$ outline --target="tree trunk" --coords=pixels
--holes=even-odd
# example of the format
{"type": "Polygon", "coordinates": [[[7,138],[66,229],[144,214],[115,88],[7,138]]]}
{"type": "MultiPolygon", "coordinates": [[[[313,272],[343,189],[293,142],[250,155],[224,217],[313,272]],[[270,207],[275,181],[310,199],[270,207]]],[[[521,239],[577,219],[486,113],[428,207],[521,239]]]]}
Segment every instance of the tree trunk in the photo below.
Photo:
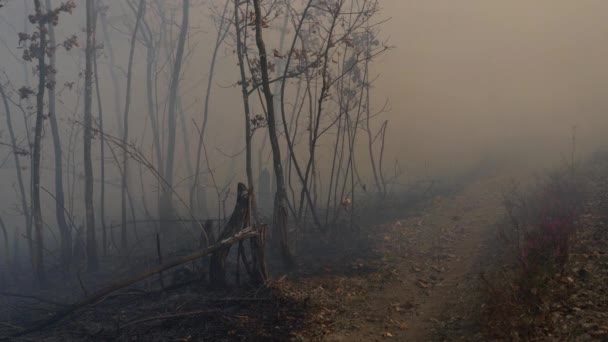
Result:
{"type": "Polygon", "coordinates": [[[168,116],[168,137],[166,159],[166,169],[164,174],[165,180],[167,184],[163,188],[162,194],[159,206],[161,220],[170,219],[173,214],[172,196],[173,186],[173,179],[175,154],[176,132],[177,106],[177,96],[179,87],[186,37],[188,31],[189,19],[189,10],[190,0],[183,0],[182,5],[182,19],[176,54],[174,63],[169,91],[168,116]]]}
{"type": "Polygon", "coordinates": [[[382,186],[378,174],[375,157],[374,156],[373,146],[374,140],[370,126],[371,112],[370,94],[369,75],[369,57],[371,53],[371,49],[370,34],[367,34],[366,39],[366,58],[365,62],[364,69],[363,85],[366,96],[366,107],[365,105],[366,120],[365,118],[366,124],[365,128],[368,138],[368,149],[372,171],[376,188],[379,194],[383,194],[382,186]]]}
{"type": "Polygon", "coordinates": [[[276,181],[276,189],[273,218],[273,228],[275,241],[278,239],[284,264],[288,267],[294,267],[293,257],[289,243],[286,223],[287,217],[286,201],[287,201],[284,177],[282,168],[281,155],[277,132],[273,96],[270,87],[267,55],[262,33],[262,15],[261,11],[260,0],[254,0],[255,20],[255,31],[256,42],[259,52],[263,91],[267,108],[267,117],[269,137],[271,145],[273,157],[273,163],[276,181]]]}
{"type": "Polygon", "coordinates": [[[136,39],[141,20],[144,14],[146,5],[145,0],[140,0],[136,16],[136,22],[131,37],[128,65],[127,68],[127,85],[125,99],[125,106],[123,118],[122,155],[121,195],[121,247],[122,253],[125,253],[128,247],[127,224],[127,203],[128,169],[128,153],[127,149],[129,129],[129,114],[131,99],[131,93],[132,71],[136,39]]]}
{"type": "Polygon", "coordinates": [[[162,155],[158,120],[157,119],[157,114],[154,103],[154,93],[153,88],[154,84],[153,75],[153,69],[156,49],[151,45],[152,43],[148,41],[146,63],[146,92],[148,112],[152,129],[154,149],[156,154],[157,167],[163,173],[164,168],[162,155]]]}
{"type": "MultiPolygon", "coordinates": [[[[44,264],[44,257],[43,253],[44,249],[43,225],[40,198],[40,175],[41,153],[42,127],[44,123],[44,96],[46,85],[47,67],[45,63],[46,50],[47,44],[46,29],[43,24],[39,24],[39,32],[38,67],[39,78],[36,102],[36,118],[32,159],[32,212],[35,232],[34,237],[34,245],[33,264],[34,274],[38,283],[43,284],[46,279],[44,264]]],[[[36,15],[42,17],[43,15],[40,0],[35,0],[35,5],[36,15]]]]}
{"type": "MultiPolygon", "coordinates": [[[[300,204],[304,202],[304,197],[306,197],[314,222],[320,228],[320,223],[309,189],[309,180],[310,172],[314,163],[315,149],[316,144],[314,142],[309,146],[310,157],[304,177],[295,154],[295,150],[290,137],[285,112],[285,89],[289,66],[292,58],[297,40],[300,35],[301,29],[309,10],[312,5],[312,0],[309,0],[303,12],[291,45],[283,74],[284,79],[281,85],[281,97],[280,106],[282,121],[287,141],[287,145],[289,150],[289,156],[291,157],[292,161],[302,185],[300,200],[300,204]]],[[[334,24],[332,24],[329,34],[331,36],[334,28],[334,24]]],[[[317,125],[317,130],[313,131],[315,135],[318,130],[318,123],[317,125]]],[[[316,122],[320,121],[318,117],[316,122]]],[[[302,204],[299,208],[303,208],[302,204]]],[[[301,213],[297,216],[300,217],[301,213]]],[[[328,50],[330,45],[328,44],[328,50]]]]}
{"type": "MultiPolygon", "coordinates": [[[[235,1],[234,16],[234,22],[236,37],[237,56],[240,74],[240,80],[244,113],[245,131],[246,153],[246,172],[249,191],[253,193],[252,189],[254,185],[252,166],[252,120],[250,108],[248,89],[248,83],[245,71],[245,60],[243,48],[244,43],[241,36],[241,19],[239,15],[239,6],[238,1],[235,1]]],[[[252,205],[252,209],[255,221],[257,221],[257,200],[252,205]]],[[[257,193],[260,194],[261,189],[257,189],[257,193]]]]}
{"type": "Polygon", "coordinates": [[[197,207],[201,212],[202,216],[207,214],[206,199],[206,192],[199,186],[201,156],[208,119],[209,110],[209,106],[213,81],[215,74],[215,69],[218,51],[229,29],[224,30],[227,10],[230,0],[227,0],[225,4],[217,34],[215,44],[209,69],[203,114],[203,122],[199,134],[199,140],[197,150],[194,179],[192,184],[190,196],[190,207],[193,211],[195,199],[197,203],[197,207]]]}
{"type": "Polygon", "coordinates": [[[116,119],[118,127],[118,136],[122,135],[123,128],[120,114],[122,109],[121,100],[120,100],[122,96],[120,84],[116,70],[116,64],[114,52],[111,39],[109,35],[108,28],[108,24],[105,15],[101,15],[100,18],[102,29],[104,36],[104,50],[108,50],[109,62],[109,69],[111,77],[113,83],[114,93],[114,100],[116,119]]]}
{"type": "Polygon", "coordinates": [[[28,239],[29,252],[33,261],[33,246],[31,237],[32,223],[32,218],[30,214],[30,208],[27,203],[28,201],[27,195],[25,189],[23,178],[21,164],[19,157],[21,153],[17,149],[17,140],[12,123],[12,118],[9,104],[7,96],[1,83],[0,84],[0,95],[2,98],[5,110],[7,126],[13,149],[13,155],[17,177],[17,182],[20,196],[21,206],[25,220],[26,235],[28,239]]]}
{"type": "Polygon", "coordinates": [[[2,217],[0,217],[0,231],[2,232],[2,236],[4,241],[4,251],[2,257],[3,257],[7,274],[11,274],[12,272],[12,267],[13,265],[11,261],[10,254],[8,235],[6,227],[3,220],[2,221],[2,217]]]}
{"type": "MultiPolygon", "coordinates": [[[[105,140],[103,118],[103,112],[101,95],[100,91],[99,77],[97,65],[97,55],[95,52],[93,59],[93,64],[98,111],[98,128],[100,135],[100,201],[99,205],[100,209],[100,220],[102,231],[102,250],[103,256],[107,256],[108,243],[107,236],[107,227],[105,219],[105,140]]],[[[96,13],[96,21],[98,15],[97,6],[96,13]]]]}
{"type": "Polygon", "coordinates": [[[92,128],[92,96],[93,56],[95,52],[95,8],[92,0],[86,0],[86,33],[87,37],[86,42],[85,82],[84,117],[84,149],[85,201],[86,227],[87,271],[96,271],[99,266],[95,232],[95,221],[93,199],[93,174],[91,152],[91,148],[93,135],[92,128]]]}
{"type": "MultiPolygon", "coordinates": [[[[72,243],[71,230],[67,223],[64,210],[65,206],[63,180],[62,149],[58,124],[56,108],[55,79],[55,73],[48,74],[50,86],[48,90],[48,99],[49,118],[53,140],[55,164],[55,213],[60,233],[61,249],[61,263],[65,270],[69,270],[69,266],[71,258],[72,243]]],[[[53,25],[48,25],[49,44],[54,47],[56,44],[53,25]]],[[[50,67],[55,71],[56,59],[56,55],[54,51],[50,56],[50,67]]],[[[53,8],[51,0],[46,0],[47,11],[53,8]]]]}

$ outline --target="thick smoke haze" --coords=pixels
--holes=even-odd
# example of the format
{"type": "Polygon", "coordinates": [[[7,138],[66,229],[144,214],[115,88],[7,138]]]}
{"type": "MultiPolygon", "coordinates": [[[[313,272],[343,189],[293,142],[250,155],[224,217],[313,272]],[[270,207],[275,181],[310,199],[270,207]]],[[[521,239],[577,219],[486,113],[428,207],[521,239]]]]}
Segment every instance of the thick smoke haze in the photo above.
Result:
{"type": "Polygon", "coordinates": [[[0,341],[386,341],[607,340],[608,235],[608,0],[0,0],[0,341]]]}
{"type": "Polygon", "coordinates": [[[529,162],[541,160],[552,162],[570,150],[571,127],[577,125],[577,148],[583,153],[605,145],[605,140],[608,78],[605,62],[608,55],[608,25],[602,15],[608,8],[605,1],[383,1],[384,13],[392,18],[383,28],[396,48],[374,68],[380,75],[376,91],[391,99],[391,149],[415,166],[426,160],[432,165],[449,167],[473,161],[483,156],[523,158],[529,162]]]}
{"type": "MultiPolygon", "coordinates": [[[[474,167],[483,160],[535,166],[558,163],[570,153],[574,125],[578,158],[606,145],[603,132],[607,129],[608,89],[608,22],[604,19],[608,4],[604,1],[522,1],[447,0],[438,1],[382,0],[382,10],[374,22],[382,22],[379,38],[392,48],[369,65],[372,80],[372,111],[379,111],[386,103],[388,111],[380,115],[374,130],[385,120],[389,121],[386,142],[385,167],[391,174],[397,163],[402,171],[399,181],[404,183],[428,176],[444,176],[474,167]]],[[[178,136],[176,159],[177,189],[187,197],[189,172],[195,155],[212,52],[223,6],[222,1],[193,1],[180,90],[180,105],[185,117],[178,122],[178,130],[185,126],[188,137],[178,136]]],[[[208,133],[205,139],[211,163],[221,185],[245,179],[243,126],[234,39],[229,34],[218,52],[216,71],[209,109],[208,133]]],[[[84,1],[78,1],[74,14],[63,16],[56,30],[58,40],[76,34],[81,46],[69,52],[59,51],[57,83],[62,95],[58,105],[58,116],[65,145],[76,136],[72,129],[81,123],[84,58],[84,1]],[[74,90],[64,88],[67,82],[74,82],[74,90]]],[[[32,12],[32,3],[8,0],[0,13],[0,68],[15,89],[35,80],[31,64],[21,64],[17,33],[31,28],[24,15],[32,12]],[[29,81],[24,78],[24,70],[28,70],[29,81]]],[[[146,50],[140,43],[136,45],[130,121],[131,141],[152,157],[152,143],[146,105],[146,50]]],[[[130,33],[135,23],[133,11],[126,2],[110,0],[106,14],[116,62],[115,70],[122,80],[125,76],[130,43],[130,33]]],[[[117,130],[124,105],[124,98],[115,99],[115,92],[124,97],[124,84],[117,90],[109,72],[109,54],[98,22],[100,86],[108,134],[119,136],[117,130]]],[[[166,112],[169,61],[177,43],[175,39],[160,49],[159,105],[161,112],[166,112]]],[[[0,197],[1,208],[12,208],[15,204],[14,170],[10,160],[1,171],[3,193],[0,197]]],[[[48,128],[44,138],[43,165],[43,184],[52,184],[52,150],[48,128]]],[[[273,20],[267,32],[268,50],[279,49],[281,20],[273,20]]],[[[167,16],[176,22],[169,34],[176,37],[179,30],[180,1],[166,1],[167,16]]],[[[116,170],[108,170],[109,199],[119,195],[120,177],[116,170]]],[[[157,196],[153,178],[144,176],[148,193],[141,195],[153,202],[157,196]]],[[[270,150],[267,145],[265,151],[253,162],[270,166],[270,150]]],[[[364,180],[370,183],[371,173],[366,163],[358,166],[364,180]]],[[[366,158],[365,142],[359,142],[355,154],[359,160],[366,158]]],[[[329,156],[330,135],[319,148],[320,156],[329,156]]],[[[140,179],[138,167],[134,165],[130,178],[138,189],[140,179]]],[[[82,194],[77,185],[71,200],[79,207],[82,194]]],[[[80,151],[76,151],[76,175],[81,176],[80,151]]],[[[255,148],[261,145],[262,132],[256,132],[253,139],[255,148]]],[[[2,142],[8,139],[3,119],[0,127],[2,142]]],[[[253,101],[253,115],[263,112],[258,101],[253,101]]],[[[108,204],[109,212],[118,213],[117,200],[108,204]]],[[[50,198],[46,197],[44,211],[51,213],[50,198]]],[[[8,217],[18,218],[11,209],[3,209],[8,217]]],[[[319,173],[328,172],[329,165],[321,165],[319,173]]],[[[289,27],[286,47],[290,42],[293,27],[289,27]]],[[[16,125],[21,133],[24,127],[21,118],[16,125]]],[[[113,163],[113,157],[106,155],[106,162],[113,163]]],[[[4,147],[2,157],[10,151],[4,147]]]]}

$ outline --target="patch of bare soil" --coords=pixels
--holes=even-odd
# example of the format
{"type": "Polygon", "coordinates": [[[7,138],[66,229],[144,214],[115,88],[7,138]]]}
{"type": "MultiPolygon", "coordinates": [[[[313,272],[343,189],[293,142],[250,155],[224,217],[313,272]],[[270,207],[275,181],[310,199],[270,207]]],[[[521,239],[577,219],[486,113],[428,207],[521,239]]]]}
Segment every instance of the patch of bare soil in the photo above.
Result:
{"type": "Polygon", "coordinates": [[[504,215],[501,202],[502,189],[508,178],[494,178],[476,182],[468,186],[459,194],[444,198],[436,197],[430,206],[418,215],[389,223],[370,231],[370,253],[376,256],[364,259],[352,258],[343,260],[342,268],[352,272],[337,272],[328,265],[325,271],[292,280],[292,286],[301,290],[307,287],[311,303],[311,318],[308,328],[295,337],[305,339],[335,341],[378,341],[387,339],[409,341],[443,340],[442,335],[449,329],[453,331],[460,329],[470,334],[467,324],[474,324],[480,302],[473,300],[479,272],[479,257],[485,247],[485,242],[495,231],[495,225],[504,215]]]}

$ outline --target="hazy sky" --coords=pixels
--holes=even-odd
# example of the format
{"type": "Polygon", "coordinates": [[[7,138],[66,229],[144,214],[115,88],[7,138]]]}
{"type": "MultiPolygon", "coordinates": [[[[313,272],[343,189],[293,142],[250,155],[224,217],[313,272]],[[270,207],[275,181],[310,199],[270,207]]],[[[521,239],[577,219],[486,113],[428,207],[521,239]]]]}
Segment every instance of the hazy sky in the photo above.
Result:
{"type": "MultiPolygon", "coordinates": [[[[383,10],[378,20],[389,19],[382,27],[382,34],[394,49],[379,58],[371,68],[378,77],[372,96],[377,110],[388,98],[391,111],[383,116],[390,121],[386,162],[388,169],[397,159],[417,176],[422,169],[443,172],[451,168],[466,167],[484,157],[524,157],[528,160],[559,161],[560,155],[569,153],[571,126],[578,125],[577,145],[580,151],[590,151],[599,146],[606,146],[608,98],[608,20],[608,1],[598,0],[379,0],[383,10]]],[[[238,73],[233,47],[227,45],[220,49],[217,75],[214,84],[207,141],[215,168],[223,170],[243,170],[244,162],[225,157],[243,150],[242,105],[237,81],[238,73]]],[[[194,122],[201,123],[202,103],[215,31],[209,17],[209,1],[193,1],[191,29],[187,47],[191,53],[180,89],[191,135],[192,146],[196,145],[194,122]]],[[[136,52],[131,119],[134,139],[141,139],[146,122],[145,83],[145,49],[138,44],[136,52]]],[[[0,11],[0,36],[9,47],[17,47],[16,32],[23,30],[25,12],[21,1],[11,0],[0,11]]],[[[111,0],[110,5],[111,33],[122,78],[127,60],[129,41],[119,0],[111,0]]],[[[61,52],[58,58],[58,84],[79,79],[77,74],[83,69],[81,49],[68,54],[61,52]]],[[[100,59],[102,94],[108,127],[115,128],[113,85],[107,70],[108,55],[103,51],[100,59]]],[[[63,16],[57,31],[58,40],[72,34],[78,34],[83,48],[84,1],[77,1],[78,7],[72,16],[63,16]]],[[[65,92],[58,108],[61,128],[67,138],[72,118],[82,114],[74,105],[75,93],[65,92]]],[[[23,69],[2,45],[0,49],[0,66],[17,85],[23,84],[23,69]]],[[[179,155],[176,172],[184,174],[186,155],[179,155]]],[[[279,20],[271,24],[267,37],[282,24],[279,20]]],[[[267,43],[269,50],[279,47],[271,37],[267,43]]],[[[0,125],[2,131],[6,122],[2,118],[0,125]]],[[[13,48],[13,54],[20,55],[20,51],[13,48]]],[[[260,109],[254,104],[254,115],[260,109]]],[[[148,128],[145,139],[151,139],[148,128]]],[[[47,164],[53,159],[46,154],[47,164]]]]}
{"type": "Polygon", "coordinates": [[[445,158],[499,145],[520,149],[522,142],[529,149],[562,150],[568,147],[571,125],[578,125],[580,145],[588,147],[605,142],[603,133],[607,130],[608,88],[608,23],[604,15],[608,10],[608,2],[599,0],[541,0],[535,1],[439,0],[431,1],[383,0],[384,14],[393,18],[385,26],[384,31],[396,47],[375,69],[380,75],[377,91],[390,98],[392,106],[392,133],[399,132],[407,151],[419,159],[432,155],[445,158]]]}

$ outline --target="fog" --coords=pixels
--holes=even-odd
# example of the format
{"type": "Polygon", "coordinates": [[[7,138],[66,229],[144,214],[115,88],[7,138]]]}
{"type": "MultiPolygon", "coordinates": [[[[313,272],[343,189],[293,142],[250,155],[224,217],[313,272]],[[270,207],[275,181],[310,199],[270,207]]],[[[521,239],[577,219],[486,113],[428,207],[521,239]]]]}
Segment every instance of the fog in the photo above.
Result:
{"type": "MultiPolygon", "coordinates": [[[[541,168],[568,162],[574,148],[577,161],[607,146],[608,111],[608,23],[605,19],[608,3],[601,0],[488,1],[484,0],[379,0],[379,10],[369,19],[380,53],[369,62],[370,102],[372,136],[378,136],[387,121],[382,159],[385,193],[398,194],[417,182],[445,179],[468,172],[489,161],[501,170],[541,168]]],[[[148,166],[129,155],[129,221],[161,218],[163,186],[149,165],[158,167],[147,99],[146,38],[155,41],[153,98],[163,157],[175,155],[172,197],[178,218],[201,220],[230,216],[238,182],[247,183],[243,104],[233,20],[234,2],[191,0],[183,64],[177,90],[175,152],[167,152],[168,130],[173,65],[181,26],[182,1],[149,1],[145,17],[150,37],[140,31],[135,42],[129,115],[129,142],[148,159],[148,166]],[[222,31],[208,105],[208,118],[200,164],[200,190],[205,198],[194,208],[189,208],[200,130],[203,124],[208,79],[218,30],[222,31]],[[224,4],[228,18],[222,23],[224,4]]],[[[58,42],[75,35],[79,45],[70,50],[56,49],[57,118],[63,150],[65,209],[74,236],[76,226],[85,226],[83,138],[86,26],[85,1],[77,1],[72,14],[61,13],[55,31],[58,42]]],[[[96,30],[99,91],[103,110],[104,129],[109,139],[121,139],[125,108],[127,67],[138,1],[101,1],[99,11],[107,23],[107,38],[100,19],[96,30]]],[[[8,93],[18,146],[30,155],[36,111],[36,95],[20,100],[16,90],[24,86],[37,90],[36,62],[23,63],[24,45],[19,43],[18,33],[37,30],[26,18],[35,10],[33,1],[5,0],[0,10],[0,80],[8,93]],[[22,110],[27,111],[28,123],[24,124],[22,110]]],[[[336,96],[328,100],[322,122],[328,129],[317,143],[315,179],[308,186],[319,200],[319,217],[354,197],[371,198],[377,185],[369,158],[367,134],[362,127],[349,156],[358,164],[335,172],[331,166],[338,125],[330,123],[336,115],[336,96]],[[344,182],[339,191],[327,188],[334,176],[344,182]]],[[[0,115],[0,214],[9,230],[9,239],[25,228],[13,157],[13,148],[2,105],[0,115]]],[[[58,249],[54,179],[54,154],[49,120],[44,119],[42,136],[41,195],[45,239],[52,250],[58,249]]],[[[269,56],[275,50],[284,56],[270,58],[279,71],[271,71],[271,80],[279,75],[293,38],[297,16],[287,18],[281,1],[274,7],[266,0],[264,10],[270,14],[263,34],[269,56]],[[282,27],[287,27],[283,43],[281,39],[282,27]]],[[[105,225],[118,225],[121,221],[121,160],[124,148],[109,142],[105,152],[106,175],[105,225]]],[[[292,189],[287,198],[296,209],[288,215],[292,221],[305,197],[291,161],[280,115],[280,82],[269,84],[275,98],[281,159],[292,189]]],[[[253,188],[259,187],[262,168],[273,174],[272,151],[267,136],[267,125],[255,129],[252,145],[253,188]]],[[[309,148],[307,137],[311,123],[304,117],[295,120],[301,128],[291,132],[301,169],[306,169],[309,148]]],[[[95,221],[100,224],[100,134],[95,134],[92,147],[95,221]]],[[[312,111],[293,79],[286,82],[285,101],[290,121],[298,105],[312,111]]],[[[250,95],[251,116],[264,115],[268,104],[261,92],[250,95]]],[[[274,193],[260,193],[260,209],[272,221],[274,193]]],[[[21,157],[29,206],[31,165],[29,157],[21,157]]],[[[251,22],[246,47],[250,59],[258,56],[251,22]]],[[[306,1],[290,1],[293,14],[303,10],[306,1]]],[[[93,89],[92,115],[97,128],[98,102],[93,89]]],[[[311,227],[308,202],[299,216],[311,227]]],[[[336,60],[346,56],[337,51],[329,68],[342,68],[336,60]]],[[[379,163],[380,141],[374,141],[375,163],[379,163]]],[[[16,256],[28,258],[25,240],[16,256]]],[[[317,78],[312,100],[322,88],[317,78]]],[[[339,154],[346,166],[349,154],[339,154]]],[[[349,150],[343,138],[341,153],[349,150]]],[[[339,1],[320,1],[318,6],[339,1]]]]}
{"type": "Polygon", "coordinates": [[[602,1],[512,1],[506,2],[464,1],[454,2],[388,1],[383,4],[394,19],[386,24],[392,42],[398,47],[381,65],[391,68],[382,72],[382,90],[391,100],[396,131],[406,132],[407,144],[417,148],[408,149],[411,158],[418,161],[428,158],[436,162],[475,158],[481,153],[524,154],[535,159],[541,156],[554,157],[567,149],[569,132],[572,125],[578,125],[581,149],[587,151],[605,143],[602,133],[606,126],[604,93],[608,79],[603,65],[607,54],[606,43],[608,27],[599,14],[607,7],[602,1]]]}

